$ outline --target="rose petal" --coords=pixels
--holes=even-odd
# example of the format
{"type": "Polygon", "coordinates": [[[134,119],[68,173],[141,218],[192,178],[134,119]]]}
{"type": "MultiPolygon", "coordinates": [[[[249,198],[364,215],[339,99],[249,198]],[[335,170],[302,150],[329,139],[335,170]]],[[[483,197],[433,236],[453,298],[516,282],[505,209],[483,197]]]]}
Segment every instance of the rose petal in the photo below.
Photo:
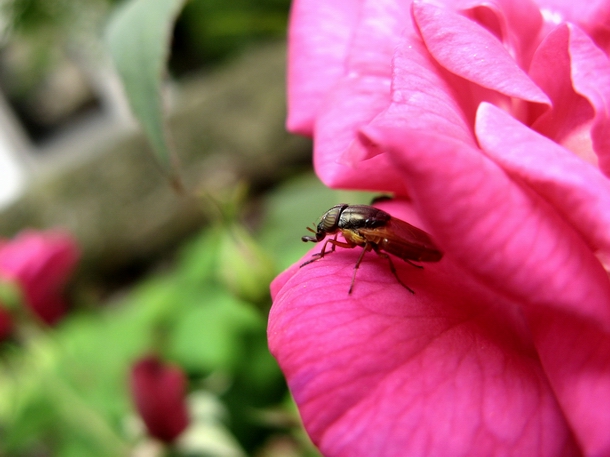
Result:
{"type": "Polygon", "coordinates": [[[610,129],[610,62],[605,54],[578,28],[568,25],[570,32],[569,50],[572,62],[571,69],[575,90],[590,102],[595,113],[591,133],[594,151],[598,155],[600,167],[605,174],[610,177],[610,139],[607,134],[610,129]]]}
{"type": "Polygon", "coordinates": [[[605,132],[610,128],[610,116],[607,106],[610,101],[610,63],[607,58],[578,28],[564,24],[555,29],[547,36],[534,56],[530,73],[539,86],[543,88],[553,101],[553,108],[542,115],[532,126],[537,131],[570,149],[586,160],[601,167],[606,174],[610,174],[610,143],[605,132]]]}
{"type": "MultiPolygon", "coordinates": [[[[474,136],[470,126],[474,124],[475,106],[470,100],[459,99],[455,96],[461,92],[472,94],[473,85],[439,67],[429,56],[421,40],[413,34],[405,34],[397,47],[393,61],[392,104],[375,118],[370,123],[378,128],[390,127],[407,123],[414,129],[421,129],[449,136],[471,145],[475,145],[474,136]]],[[[353,143],[345,156],[356,156],[360,155],[364,158],[383,156],[384,152],[368,140],[365,135],[359,135],[359,143],[353,143]]],[[[397,181],[403,182],[401,175],[397,181]]],[[[393,174],[397,172],[392,165],[393,174]]],[[[404,191],[397,195],[406,195],[404,191]]]]}
{"type": "Polygon", "coordinates": [[[605,0],[590,0],[586,2],[575,2],[571,0],[536,0],[547,22],[555,24],[562,22],[568,22],[576,24],[584,30],[591,36],[598,46],[606,51],[606,54],[610,49],[610,31],[608,25],[610,22],[610,4],[605,0]]]}
{"type": "Polygon", "coordinates": [[[573,315],[558,312],[548,313],[538,309],[527,309],[528,322],[533,334],[536,347],[545,371],[567,420],[573,429],[584,455],[598,456],[610,455],[610,417],[607,406],[610,402],[610,334],[594,321],[575,319],[573,315]]]}
{"type": "Polygon", "coordinates": [[[427,48],[434,58],[445,68],[455,74],[486,88],[491,89],[505,95],[536,103],[549,104],[548,98],[518,66],[496,37],[473,21],[447,9],[438,7],[423,1],[415,0],[413,4],[413,14],[427,48]]]}
{"type": "Polygon", "coordinates": [[[273,283],[274,303],[270,313],[268,330],[269,346],[282,367],[309,434],[325,456],[487,455],[503,453],[521,455],[551,455],[576,453],[574,443],[538,363],[527,329],[514,306],[463,274],[462,266],[448,258],[418,270],[395,258],[398,273],[415,291],[414,296],[396,282],[383,259],[367,254],[359,270],[352,296],[346,294],[359,251],[337,248],[336,252],[302,268],[291,268],[273,283]]]}
{"type": "Polygon", "coordinates": [[[408,173],[414,200],[423,209],[437,241],[469,271],[491,287],[517,299],[522,305],[534,334],[536,345],[558,397],[584,449],[608,452],[607,428],[610,424],[605,408],[598,407],[610,398],[610,339],[607,332],[610,303],[610,282],[606,273],[584,243],[544,201],[514,183],[499,169],[475,151],[468,151],[464,144],[403,130],[370,133],[394,153],[398,164],[408,173]],[[568,354],[558,352],[557,347],[564,347],[563,337],[570,342],[572,352],[568,354]],[[565,377],[566,366],[576,374],[565,377]],[[593,404],[595,394],[603,402],[593,404]]]}
{"type": "Polygon", "coordinates": [[[568,49],[569,29],[563,25],[556,28],[547,35],[535,53],[530,70],[531,77],[548,95],[552,101],[553,105],[551,109],[537,110],[533,108],[528,123],[537,131],[570,149],[590,163],[597,164],[597,157],[593,151],[590,135],[591,122],[594,114],[590,103],[574,90],[571,74],[571,60],[568,49]]]}
{"type": "Polygon", "coordinates": [[[390,151],[410,186],[410,193],[443,249],[454,254],[465,267],[487,284],[525,304],[559,309],[599,322],[610,329],[610,283],[604,269],[582,240],[547,203],[508,178],[505,173],[477,150],[455,140],[405,128],[377,128],[370,126],[364,133],[373,141],[390,151]]]}
{"type": "Polygon", "coordinates": [[[543,197],[574,227],[593,250],[602,250],[604,255],[610,256],[610,181],[600,173],[598,169],[583,161],[559,145],[529,129],[498,108],[488,104],[482,104],[477,117],[476,131],[478,140],[484,152],[511,174],[517,176],[526,182],[543,197]]]}
{"type": "Polygon", "coordinates": [[[367,0],[362,7],[362,19],[355,32],[346,68],[346,75],[338,80],[319,111],[315,129],[314,163],[317,174],[324,183],[331,187],[354,188],[403,193],[404,189],[392,167],[386,166],[386,159],[377,159],[372,162],[360,163],[366,154],[359,151],[361,147],[355,140],[358,129],[372,120],[390,104],[391,59],[398,40],[403,29],[412,29],[408,1],[381,0],[367,0]],[[350,155],[344,153],[351,148],[350,155]],[[384,24],[381,30],[378,24],[384,24]]]}
{"type": "MultiPolygon", "coordinates": [[[[605,255],[610,255],[610,183],[598,170],[561,147],[527,128],[496,107],[486,104],[481,106],[477,122],[477,136],[484,151],[510,173],[522,179],[554,206],[568,222],[574,226],[589,245],[601,249],[605,255]]],[[[598,405],[610,403],[610,336],[591,322],[579,322],[563,314],[537,313],[530,317],[538,349],[546,371],[571,424],[588,455],[604,455],[610,451],[610,440],[606,431],[610,428],[610,416],[598,405]]]]}
{"type": "Polygon", "coordinates": [[[410,12],[411,0],[365,0],[362,6],[358,24],[354,32],[352,44],[349,51],[348,70],[350,74],[364,74],[391,77],[391,61],[396,45],[402,34],[414,30],[410,12]]]}
{"type": "Polygon", "coordinates": [[[465,2],[463,14],[480,24],[492,33],[502,42],[521,68],[528,68],[534,50],[538,43],[537,37],[542,25],[542,16],[536,4],[530,0],[474,0],[465,2]]]}
{"type": "Polygon", "coordinates": [[[399,175],[383,155],[364,161],[344,159],[344,153],[356,137],[356,132],[361,126],[365,125],[389,104],[389,79],[376,77],[354,77],[344,79],[341,85],[335,89],[326,102],[326,106],[317,119],[314,146],[314,165],[316,173],[325,184],[334,188],[339,187],[346,188],[394,192],[402,195],[406,192],[399,175]],[[380,94],[386,93],[385,100],[380,94]]]}
{"type": "Polygon", "coordinates": [[[342,0],[330,2],[320,2],[316,0],[295,0],[292,5],[289,33],[288,84],[288,114],[287,127],[290,131],[306,135],[312,135],[315,120],[319,107],[328,92],[345,72],[345,62],[352,37],[357,21],[362,0],[342,0]]]}
{"type": "Polygon", "coordinates": [[[384,115],[384,119],[377,119],[375,125],[403,125],[407,122],[414,130],[423,129],[429,132],[437,132],[468,144],[475,144],[469,116],[474,120],[475,106],[459,104],[460,99],[455,95],[468,85],[440,67],[430,58],[422,42],[415,37],[406,35],[398,47],[394,59],[394,70],[392,84],[392,104],[384,115]]]}

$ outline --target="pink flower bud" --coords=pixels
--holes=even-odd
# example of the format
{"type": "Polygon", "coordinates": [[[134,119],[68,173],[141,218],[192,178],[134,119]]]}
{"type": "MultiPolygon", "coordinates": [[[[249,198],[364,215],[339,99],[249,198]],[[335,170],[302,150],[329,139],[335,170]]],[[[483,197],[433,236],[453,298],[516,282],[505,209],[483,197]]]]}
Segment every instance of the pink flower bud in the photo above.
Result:
{"type": "Polygon", "coordinates": [[[22,290],[25,303],[34,314],[44,322],[50,325],[54,324],[65,314],[66,308],[65,303],[61,295],[62,289],[72,273],[79,256],[79,251],[73,238],[68,234],[56,231],[40,232],[31,230],[23,232],[13,239],[0,245],[0,279],[14,281],[22,290]]]}

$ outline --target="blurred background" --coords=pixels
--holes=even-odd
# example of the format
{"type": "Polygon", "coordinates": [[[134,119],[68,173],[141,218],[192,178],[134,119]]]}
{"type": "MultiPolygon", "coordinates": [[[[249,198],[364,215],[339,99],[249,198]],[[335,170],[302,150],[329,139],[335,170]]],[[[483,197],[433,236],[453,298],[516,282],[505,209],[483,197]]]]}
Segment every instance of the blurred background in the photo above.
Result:
{"type": "MultiPolygon", "coordinates": [[[[0,0],[0,307],[0,456],[315,456],[280,372],[266,345],[266,321],[271,302],[268,285],[276,275],[299,259],[310,247],[300,241],[308,226],[336,202],[366,202],[368,197],[331,191],[323,187],[311,171],[311,143],[285,132],[285,65],[288,0],[189,0],[169,27],[167,67],[161,73],[164,118],[168,141],[178,160],[171,163],[181,185],[171,178],[131,111],[104,38],[109,23],[124,4],[109,0],[0,0]]],[[[169,0],[130,0],[152,6],[169,0]]]]}

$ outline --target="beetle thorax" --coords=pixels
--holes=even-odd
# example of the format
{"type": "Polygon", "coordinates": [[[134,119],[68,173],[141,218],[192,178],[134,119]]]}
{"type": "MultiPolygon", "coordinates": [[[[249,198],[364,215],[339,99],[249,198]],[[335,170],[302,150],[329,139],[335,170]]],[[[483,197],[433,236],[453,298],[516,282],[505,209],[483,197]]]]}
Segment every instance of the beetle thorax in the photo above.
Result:
{"type": "Polygon", "coordinates": [[[383,226],[389,221],[391,217],[388,213],[373,207],[358,205],[354,205],[343,209],[338,222],[338,228],[349,230],[363,228],[374,228],[383,226]]]}

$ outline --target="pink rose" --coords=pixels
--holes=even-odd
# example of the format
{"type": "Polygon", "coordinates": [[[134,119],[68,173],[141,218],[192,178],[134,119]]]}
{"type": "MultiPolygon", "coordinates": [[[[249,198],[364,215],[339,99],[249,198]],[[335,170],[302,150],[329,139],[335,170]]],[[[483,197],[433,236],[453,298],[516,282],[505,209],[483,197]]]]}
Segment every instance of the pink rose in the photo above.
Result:
{"type": "Polygon", "coordinates": [[[274,302],[269,319],[269,346],[284,371],[310,437],[326,456],[509,455],[610,455],[610,90],[610,2],[587,2],[510,0],[470,1],[345,0],[332,2],[296,0],[291,14],[289,65],[289,129],[314,137],[314,165],[321,180],[331,187],[394,192],[396,199],[379,207],[429,232],[445,256],[420,270],[394,258],[399,277],[416,292],[411,295],[392,275],[385,260],[368,253],[358,271],[353,295],[346,294],[360,249],[341,249],[300,269],[298,263],[282,274],[271,285],[274,302]]]}
{"type": "Polygon", "coordinates": [[[0,279],[7,281],[14,281],[21,289],[25,303],[28,307],[40,320],[50,325],[57,323],[66,312],[66,305],[62,296],[62,290],[72,273],[80,255],[77,245],[71,235],[57,231],[41,232],[30,230],[21,233],[15,238],[0,245],[0,279]]]}
{"type": "Polygon", "coordinates": [[[168,443],[173,441],[187,428],[189,421],[185,399],[186,377],[182,370],[177,366],[166,364],[153,355],[145,357],[134,363],[131,373],[130,386],[135,405],[150,435],[160,440],[168,443]]]}

